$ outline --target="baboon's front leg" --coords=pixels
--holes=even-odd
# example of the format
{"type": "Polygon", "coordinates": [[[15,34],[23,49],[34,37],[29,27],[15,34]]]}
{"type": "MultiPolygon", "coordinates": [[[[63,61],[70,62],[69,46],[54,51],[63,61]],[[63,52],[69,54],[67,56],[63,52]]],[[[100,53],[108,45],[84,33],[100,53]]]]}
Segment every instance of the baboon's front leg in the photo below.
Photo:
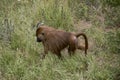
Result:
{"type": "Polygon", "coordinates": [[[44,52],[42,56],[42,59],[44,59],[46,55],[47,53],[48,55],[48,49],[44,47],[44,52]]]}
{"type": "Polygon", "coordinates": [[[62,60],[62,56],[60,52],[57,52],[56,54],[60,60],[61,58],[62,60]]]}

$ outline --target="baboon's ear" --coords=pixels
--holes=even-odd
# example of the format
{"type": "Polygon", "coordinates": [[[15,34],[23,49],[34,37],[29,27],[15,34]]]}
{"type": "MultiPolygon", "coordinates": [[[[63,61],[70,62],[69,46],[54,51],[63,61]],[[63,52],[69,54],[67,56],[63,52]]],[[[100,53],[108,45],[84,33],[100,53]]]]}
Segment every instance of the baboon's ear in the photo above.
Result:
{"type": "Polygon", "coordinates": [[[45,23],[41,22],[38,22],[36,26],[38,28],[45,23]]]}

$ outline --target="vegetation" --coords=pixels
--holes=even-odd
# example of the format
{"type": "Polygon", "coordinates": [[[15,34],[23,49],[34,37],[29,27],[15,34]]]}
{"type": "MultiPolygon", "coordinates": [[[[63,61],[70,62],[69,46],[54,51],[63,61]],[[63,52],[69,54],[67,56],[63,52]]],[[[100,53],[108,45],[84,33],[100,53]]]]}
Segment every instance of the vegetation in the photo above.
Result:
{"type": "Polygon", "coordinates": [[[120,24],[120,0],[0,0],[0,80],[120,80],[120,24]],[[87,34],[89,41],[89,48],[87,57],[85,57],[82,51],[77,51],[75,55],[71,57],[68,55],[66,51],[63,51],[62,54],[65,58],[61,61],[54,54],[48,54],[44,60],[41,60],[40,55],[43,51],[43,47],[42,44],[36,42],[36,38],[35,34],[36,28],[36,23],[39,21],[44,22],[44,24],[54,27],[58,29],[62,29],[68,31],[82,31],[87,34]]]}

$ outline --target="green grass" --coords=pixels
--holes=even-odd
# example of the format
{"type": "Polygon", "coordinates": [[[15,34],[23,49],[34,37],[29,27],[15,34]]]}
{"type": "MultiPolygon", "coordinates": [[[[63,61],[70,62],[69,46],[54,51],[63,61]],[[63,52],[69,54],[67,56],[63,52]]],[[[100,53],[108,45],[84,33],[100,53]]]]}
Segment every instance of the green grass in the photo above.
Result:
{"type": "Polygon", "coordinates": [[[4,48],[6,50],[2,50],[4,54],[1,53],[0,62],[1,68],[0,66],[1,74],[1,79],[10,80],[40,80],[38,79],[45,80],[57,80],[55,79],[62,80],[68,80],[66,79],[73,80],[114,80],[115,77],[118,73],[119,75],[119,66],[120,64],[118,63],[120,60],[118,56],[117,55],[109,54],[102,52],[98,53],[98,55],[94,55],[91,53],[89,53],[87,57],[83,56],[85,55],[83,54],[78,53],[71,57],[63,54],[64,55],[64,59],[62,61],[57,58],[57,56],[50,54],[48,54],[44,60],[41,60],[39,55],[35,55],[29,54],[29,55],[19,51],[12,51],[8,49],[8,50],[4,48]],[[113,57],[110,56],[113,55],[113,57]]]}
{"type": "MultiPolygon", "coordinates": [[[[14,0],[8,1],[10,0],[1,0],[0,3],[0,59],[0,80],[119,80],[120,78],[120,60],[119,58],[120,54],[120,49],[118,44],[120,43],[120,39],[119,37],[120,33],[120,29],[118,28],[119,24],[119,6],[112,8],[111,9],[109,5],[104,5],[104,3],[96,0],[92,1],[76,0],[35,0],[36,1],[30,0],[19,0],[21,1],[14,0]],[[79,22],[77,21],[82,21],[82,20],[90,23],[92,26],[81,31],[85,32],[88,38],[89,42],[89,43],[93,42],[93,45],[89,47],[88,53],[87,57],[84,56],[84,52],[82,51],[77,51],[75,55],[71,57],[69,56],[67,52],[63,51],[62,54],[64,58],[63,60],[59,60],[57,56],[51,53],[48,54],[44,60],[41,60],[41,53],[43,53],[43,46],[41,43],[37,43],[35,34],[36,28],[35,26],[38,21],[44,22],[45,24],[53,27],[58,29],[62,29],[68,31],[75,31],[76,26],[73,26],[79,22]],[[111,29],[105,29],[107,28],[113,28],[111,29]],[[109,11],[113,11],[112,13],[109,11]],[[105,14],[110,14],[108,15],[105,14]]],[[[83,27],[85,26],[81,26],[79,27],[83,27]]],[[[81,30],[76,30],[79,31],[81,30]]]]}

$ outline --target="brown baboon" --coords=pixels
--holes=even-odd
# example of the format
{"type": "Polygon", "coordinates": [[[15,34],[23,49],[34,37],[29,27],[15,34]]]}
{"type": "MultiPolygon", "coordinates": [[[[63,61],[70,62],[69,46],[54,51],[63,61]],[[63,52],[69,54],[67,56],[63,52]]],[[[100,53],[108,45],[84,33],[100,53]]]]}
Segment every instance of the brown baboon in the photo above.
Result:
{"type": "Polygon", "coordinates": [[[41,25],[43,26],[38,26],[38,29],[36,31],[37,42],[42,42],[44,47],[44,52],[43,59],[48,52],[49,51],[50,51],[55,54],[60,58],[61,58],[61,52],[64,48],[68,47],[68,51],[70,55],[75,54],[73,53],[77,50],[75,49],[85,50],[85,56],[87,53],[88,45],[88,41],[86,35],[83,33],[76,33],[68,32],[61,30],[56,29],[51,27],[45,26],[41,25]],[[83,36],[85,40],[85,47],[79,45],[78,42],[78,38],[79,36],[83,36]]]}

